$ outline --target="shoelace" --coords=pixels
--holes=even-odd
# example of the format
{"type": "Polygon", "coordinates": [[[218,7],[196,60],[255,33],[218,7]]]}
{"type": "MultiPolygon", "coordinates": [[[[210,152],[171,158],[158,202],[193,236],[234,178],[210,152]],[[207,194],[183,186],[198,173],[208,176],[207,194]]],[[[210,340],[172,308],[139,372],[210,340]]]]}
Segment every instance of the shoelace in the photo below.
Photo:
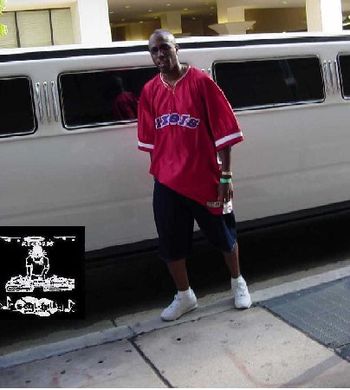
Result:
{"type": "Polygon", "coordinates": [[[169,308],[173,308],[179,300],[179,298],[177,294],[174,296],[174,299],[172,303],[170,304],[169,308]]]}
{"type": "Polygon", "coordinates": [[[237,286],[236,290],[236,294],[240,296],[241,296],[245,295],[246,289],[246,287],[241,285],[237,286]]]}

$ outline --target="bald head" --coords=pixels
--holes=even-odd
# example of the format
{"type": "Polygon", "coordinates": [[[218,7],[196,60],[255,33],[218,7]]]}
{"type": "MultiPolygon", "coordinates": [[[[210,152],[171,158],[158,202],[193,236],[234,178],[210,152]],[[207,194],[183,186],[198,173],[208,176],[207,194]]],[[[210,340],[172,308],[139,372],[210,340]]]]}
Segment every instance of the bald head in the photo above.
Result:
{"type": "Polygon", "coordinates": [[[155,40],[160,38],[164,40],[165,41],[173,43],[174,45],[178,45],[176,44],[176,40],[174,36],[170,31],[163,29],[156,29],[151,35],[149,39],[149,44],[155,40]]]}
{"type": "Polygon", "coordinates": [[[180,66],[179,60],[177,54],[178,50],[178,46],[175,39],[174,35],[170,32],[166,30],[161,29],[157,29],[151,34],[149,41],[149,49],[152,59],[154,63],[158,68],[161,73],[166,74],[170,74],[174,72],[176,74],[179,72],[180,66]]]}

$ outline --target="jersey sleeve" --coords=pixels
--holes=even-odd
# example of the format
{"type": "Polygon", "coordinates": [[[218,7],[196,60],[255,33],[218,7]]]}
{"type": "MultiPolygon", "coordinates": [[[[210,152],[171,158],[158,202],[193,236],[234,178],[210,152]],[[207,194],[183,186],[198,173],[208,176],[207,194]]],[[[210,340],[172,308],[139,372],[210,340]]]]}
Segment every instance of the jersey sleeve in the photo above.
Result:
{"type": "Polygon", "coordinates": [[[150,104],[150,100],[147,95],[147,90],[148,89],[144,88],[141,94],[138,106],[138,149],[148,152],[152,152],[154,148],[154,137],[155,127],[154,120],[150,104]]]}
{"type": "Polygon", "coordinates": [[[210,77],[206,76],[201,78],[203,90],[203,96],[206,107],[208,123],[212,133],[217,151],[218,151],[228,146],[231,146],[243,140],[243,134],[235,115],[228,101],[223,92],[215,82],[210,77]]]}

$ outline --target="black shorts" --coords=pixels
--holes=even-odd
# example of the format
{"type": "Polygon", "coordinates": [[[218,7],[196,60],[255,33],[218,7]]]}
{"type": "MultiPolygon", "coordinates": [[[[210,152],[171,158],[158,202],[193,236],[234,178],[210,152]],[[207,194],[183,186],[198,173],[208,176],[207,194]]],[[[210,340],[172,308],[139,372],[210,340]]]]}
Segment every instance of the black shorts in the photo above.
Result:
{"type": "Polygon", "coordinates": [[[214,215],[209,212],[208,209],[194,201],[175,192],[157,181],[155,180],[153,198],[153,203],[154,217],[159,237],[160,256],[166,262],[175,261],[187,257],[191,251],[194,222],[196,220],[201,230],[210,242],[216,247],[224,252],[232,252],[235,246],[237,238],[235,217],[233,212],[222,215],[214,215]]]}

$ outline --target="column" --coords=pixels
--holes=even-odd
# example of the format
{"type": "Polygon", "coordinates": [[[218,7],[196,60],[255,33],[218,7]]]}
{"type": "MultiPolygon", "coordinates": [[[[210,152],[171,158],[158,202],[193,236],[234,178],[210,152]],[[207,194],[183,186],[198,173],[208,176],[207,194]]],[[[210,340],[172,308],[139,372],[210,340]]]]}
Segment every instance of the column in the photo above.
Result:
{"type": "Polygon", "coordinates": [[[255,21],[245,21],[245,7],[232,6],[235,2],[232,0],[217,0],[217,12],[218,24],[210,25],[209,27],[221,35],[228,34],[246,34],[246,31],[250,29],[255,23],[255,21]]]}
{"type": "Polygon", "coordinates": [[[228,22],[228,11],[227,11],[230,6],[231,8],[234,2],[235,1],[229,0],[217,0],[217,14],[218,24],[224,23],[228,22]]]}
{"type": "Polygon", "coordinates": [[[109,22],[108,0],[95,0],[91,1],[83,0],[76,0],[75,4],[73,4],[71,8],[73,24],[73,29],[76,43],[83,43],[104,44],[112,41],[111,30],[109,22]]]}
{"type": "Polygon", "coordinates": [[[176,11],[171,11],[161,15],[161,27],[164,29],[168,30],[173,34],[181,34],[182,32],[182,28],[181,13],[176,11]]]}
{"type": "Polygon", "coordinates": [[[227,16],[228,22],[244,22],[245,20],[245,8],[241,7],[231,7],[227,8],[227,16]]]}
{"type": "Polygon", "coordinates": [[[338,33],[343,31],[342,24],[342,7],[341,0],[306,0],[306,4],[307,24],[309,32],[319,32],[338,33]]]}

